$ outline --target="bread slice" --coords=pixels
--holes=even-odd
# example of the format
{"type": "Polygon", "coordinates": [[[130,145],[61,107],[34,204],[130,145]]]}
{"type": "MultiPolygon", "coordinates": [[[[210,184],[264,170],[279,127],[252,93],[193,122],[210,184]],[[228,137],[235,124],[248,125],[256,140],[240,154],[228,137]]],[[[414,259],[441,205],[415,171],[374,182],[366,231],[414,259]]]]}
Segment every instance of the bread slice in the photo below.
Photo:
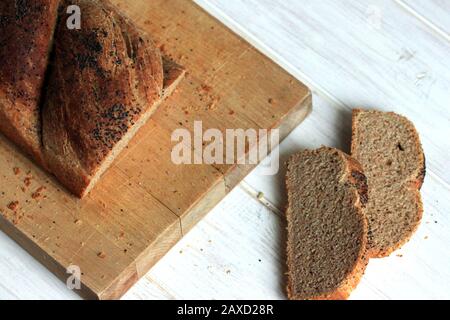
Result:
{"type": "Polygon", "coordinates": [[[368,252],[370,257],[383,257],[387,256],[407,242],[420,224],[423,208],[420,193],[420,189],[424,180],[426,170],[425,163],[425,158],[418,134],[413,124],[403,116],[390,112],[354,110],[353,117],[352,156],[360,162],[368,179],[369,189],[369,200],[366,211],[369,225],[368,252]]]}
{"type": "Polygon", "coordinates": [[[76,195],[82,197],[87,194],[138,130],[149,118],[166,96],[170,95],[184,74],[183,68],[163,58],[147,34],[141,31],[106,1],[78,0],[70,1],[81,8],[83,22],[81,30],[68,30],[62,18],[58,26],[55,41],[55,51],[45,105],[43,109],[43,141],[45,157],[50,170],[66,188],[76,195]]]}
{"type": "Polygon", "coordinates": [[[21,1],[3,0],[0,5],[0,131],[42,166],[41,129],[39,107],[42,87],[44,83],[48,58],[51,47],[52,39],[57,17],[57,11],[59,0],[25,0],[21,1]]]}
{"type": "Polygon", "coordinates": [[[287,253],[288,279],[287,291],[289,299],[346,299],[359,282],[365,270],[367,263],[366,249],[367,233],[367,222],[363,211],[367,198],[367,183],[361,167],[357,162],[339,150],[324,147],[316,150],[309,150],[293,155],[288,162],[287,181],[288,200],[287,219],[288,226],[287,253]]]}

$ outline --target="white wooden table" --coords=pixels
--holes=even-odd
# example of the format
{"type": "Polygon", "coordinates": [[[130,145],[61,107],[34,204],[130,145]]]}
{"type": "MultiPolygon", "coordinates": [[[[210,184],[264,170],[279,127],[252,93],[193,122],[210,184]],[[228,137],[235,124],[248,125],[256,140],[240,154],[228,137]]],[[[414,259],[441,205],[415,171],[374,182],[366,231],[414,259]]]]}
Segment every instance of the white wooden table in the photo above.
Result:
{"type": "MultiPolygon", "coordinates": [[[[450,0],[320,0],[314,1],[284,0],[196,0],[200,5],[312,88],[314,92],[314,110],[310,117],[279,146],[282,159],[298,150],[328,145],[348,150],[352,107],[362,107],[396,111],[410,118],[420,132],[427,158],[428,171],[422,193],[425,207],[423,222],[411,241],[387,259],[371,260],[362,282],[352,295],[351,299],[450,299],[450,32],[450,0]]],[[[282,209],[285,204],[283,173],[272,177],[260,175],[257,168],[135,286],[127,293],[124,299],[285,299],[284,224],[282,209]],[[261,200],[256,197],[261,191],[265,195],[261,200]]],[[[4,234],[0,233],[0,299],[79,299],[75,294],[4,234]]]]}

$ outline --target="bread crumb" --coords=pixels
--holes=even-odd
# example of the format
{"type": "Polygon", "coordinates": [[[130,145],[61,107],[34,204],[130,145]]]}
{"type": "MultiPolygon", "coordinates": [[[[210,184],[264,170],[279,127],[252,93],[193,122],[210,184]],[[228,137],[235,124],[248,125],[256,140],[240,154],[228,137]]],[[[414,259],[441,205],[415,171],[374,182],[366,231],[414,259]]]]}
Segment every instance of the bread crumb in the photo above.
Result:
{"type": "Polygon", "coordinates": [[[42,186],[40,187],[32,194],[32,198],[36,200],[37,199],[41,197],[43,195],[41,194],[46,188],[47,187],[42,186]]]}
{"type": "Polygon", "coordinates": [[[77,218],[74,222],[75,224],[79,226],[83,224],[83,221],[78,219],[77,218]]]}
{"type": "Polygon", "coordinates": [[[402,257],[404,256],[401,254],[397,254],[396,256],[401,258],[402,257]]]}
{"type": "Polygon", "coordinates": [[[16,211],[19,207],[19,202],[17,201],[13,201],[9,203],[7,207],[9,207],[7,208],[13,211],[16,211]]]}
{"type": "Polygon", "coordinates": [[[425,235],[424,240],[427,240],[428,238],[428,236],[426,236],[425,235]]]}
{"type": "Polygon", "coordinates": [[[276,101],[272,98],[269,98],[268,101],[269,104],[274,104],[275,102],[276,101]]]}
{"type": "Polygon", "coordinates": [[[259,192],[257,195],[257,199],[260,200],[262,200],[264,197],[264,193],[263,192],[259,192]]]}
{"type": "Polygon", "coordinates": [[[28,187],[31,185],[31,181],[32,177],[30,176],[29,176],[25,178],[24,181],[25,186],[28,187]]]}
{"type": "Polygon", "coordinates": [[[106,258],[106,254],[103,252],[99,252],[97,255],[98,257],[102,259],[106,258]]]}
{"type": "Polygon", "coordinates": [[[15,168],[14,166],[13,171],[15,175],[19,175],[21,171],[20,168],[16,167],[15,168]]]}
{"type": "Polygon", "coordinates": [[[210,92],[212,89],[213,88],[205,84],[202,84],[201,87],[202,90],[206,92],[210,92]]]}
{"type": "Polygon", "coordinates": [[[217,107],[218,101],[219,103],[219,98],[214,98],[211,103],[210,102],[207,106],[207,110],[215,110],[217,107]]]}

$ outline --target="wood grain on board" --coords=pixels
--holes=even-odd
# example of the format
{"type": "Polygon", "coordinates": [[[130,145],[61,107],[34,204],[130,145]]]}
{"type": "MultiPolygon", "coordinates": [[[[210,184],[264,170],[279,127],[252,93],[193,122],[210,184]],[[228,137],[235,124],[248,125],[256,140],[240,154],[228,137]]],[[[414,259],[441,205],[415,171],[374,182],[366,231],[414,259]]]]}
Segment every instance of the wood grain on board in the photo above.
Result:
{"type": "Polygon", "coordinates": [[[73,265],[80,266],[82,287],[78,292],[83,297],[97,299],[118,299],[141,277],[189,230],[237,184],[254,165],[175,165],[171,160],[172,132],[181,127],[192,132],[194,121],[202,120],[203,129],[270,129],[279,128],[282,139],[306,117],[311,107],[311,97],[308,89],[294,78],[193,3],[185,0],[153,1],[140,0],[132,1],[112,1],[141,27],[152,35],[164,53],[186,67],[188,73],[174,95],[165,102],[147,125],[143,127],[88,197],[80,201],[69,194],[52,178],[38,168],[4,138],[0,136],[0,228],[64,281],[68,278],[67,267],[73,265]]]}

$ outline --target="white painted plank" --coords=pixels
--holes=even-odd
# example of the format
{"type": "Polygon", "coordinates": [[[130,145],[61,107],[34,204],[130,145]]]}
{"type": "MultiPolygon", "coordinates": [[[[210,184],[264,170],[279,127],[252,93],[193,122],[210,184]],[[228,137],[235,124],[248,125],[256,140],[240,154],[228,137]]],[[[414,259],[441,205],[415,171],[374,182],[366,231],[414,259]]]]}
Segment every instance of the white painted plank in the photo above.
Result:
{"type": "MultiPolygon", "coordinates": [[[[450,222],[447,217],[450,208],[444,199],[450,199],[448,166],[449,159],[450,113],[450,71],[445,62],[450,52],[447,41],[439,38],[417,19],[392,2],[379,0],[376,7],[371,7],[370,2],[347,2],[317,1],[308,3],[290,2],[284,6],[265,1],[246,1],[237,8],[236,3],[210,2],[208,8],[257,46],[329,99],[315,96],[313,113],[281,146],[282,159],[286,159],[289,154],[306,147],[317,147],[323,144],[348,149],[350,141],[350,109],[356,106],[377,107],[382,110],[392,110],[408,116],[416,125],[421,136],[428,162],[429,171],[422,191],[425,207],[424,222],[412,240],[401,250],[389,258],[380,260],[372,260],[361,285],[352,297],[363,298],[367,295],[360,290],[371,288],[377,292],[377,297],[390,298],[405,298],[442,299],[450,297],[450,255],[445,248],[450,242],[450,222]],[[370,15],[379,12],[381,20],[375,22],[370,15]]],[[[267,199],[279,208],[285,207],[284,172],[274,177],[260,176],[257,169],[246,178],[246,182],[257,191],[262,191],[267,199]]]]}
{"type": "MultiPolygon", "coordinates": [[[[363,282],[362,286],[371,284],[387,298],[444,298],[450,296],[450,276],[448,272],[450,264],[450,256],[446,254],[442,255],[443,248],[450,242],[450,234],[444,230],[450,230],[450,222],[446,217],[450,209],[442,203],[442,199],[449,199],[449,188],[431,173],[427,178],[423,191],[425,206],[424,224],[412,240],[401,252],[409,249],[408,254],[400,258],[395,255],[388,259],[376,260],[371,263],[363,282]],[[385,279],[378,277],[380,273],[386,275],[385,279]],[[404,264],[405,260],[408,260],[408,264],[404,264]],[[433,223],[438,220],[438,224],[433,223]],[[428,239],[424,240],[425,235],[428,239]]],[[[288,155],[303,148],[313,148],[324,144],[348,150],[351,118],[349,109],[332,101],[330,102],[315,95],[314,100],[315,109],[312,114],[281,146],[282,159],[286,159],[288,155]]],[[[246,180],[246,182],[263,192],[268,200],[280,208],[285,207],[284,176],[284,169],[279,176],[271,177],[259,176],[256,169],[246,180]]],[[[358,298],[365,298],[357,290],[353,297],[358,298]]]]}
{"type": "Polygon", "coordinates": [[[323,0],[307,2],[291,1],[278,2],[267,0],[228,1],[220,0],[196,0],[202,5],[249,41],[319,92],[325,93],[349,108],[361,106],[399,112],[412,120],[420,132],[425,151],[428,156],[429,169],[450,185],[448,155],[450,148],[450,112],[450,66],[447,62],[450,43],[438,37],[417,19],[391,0],[365,1],[342,1],[323,0]]]}
{"type": "Polygon", "coordinates": [[[80,299],[78,295],[67,289],[64,283],[58,279],[42,265],[2,232],[0,232],[0,300],[33,299],[42,299],[53,300],[80,299]]]}
{"type": "MultiPolygon", "coordinates": [[[[444,57],[448,57],[448,44],[444,39],[440,39],[418,20],[390,1],[377,1],[375,8],[367,2],[347,2],[317,1],[308,3],[292,2],[282,5],[267,1],[246,1],[239,4],[215,0],[205,4],[210,11],[223,19],[234,29],[286,67],[295,75],[307,82],[323,96],[328,96],[328,100],[316,96],[314,100],[315,111],[281,146],[282,160],[292,153],[303,148],[317,147],[324,144],[348,150],[350,141],[351,107],[359,106],[376,107],[382,110],[392,110],[408,116],[416,125],[421,135],[427,157],[429,171],[423,190],[425,211],[424,222],[410,243],[390,258],[372,261],[361,285],[355,293],[353,298],[364,298],[360,291],[370,287],[379,293],[378,297],[391,298],[448,298],[450,294],[450,256],[445,248],[450,241],[450,222],[446,216],[450,209],[445,199],[450,199],[448,165],[449,161],[450,111],[448,104],[450,100],[450,69],[446,66],[444,57]],[[373,22],[371,15],[378,12],[381,19],[373,22]]],[[[260,176],[258,168],[246,178],[246,183],[255,189],[256,193],[263,191],[266,199],[279,208],[285,207],[284,172],[274,177],[260,176]]]]}
{"type": "Polygon", "coordinates": [[[405,10],[413,15],[437,33],[437,35],[442,37],[450,41],[450,1],[446,0],[428,0],[424,1],[412,0],[395,0],[398,4],[404,8],[405,10]]]}
{"type": "MultiPolygon", "coordinates": [[[[422,192],[424,207],[424,215],[422,225],[409,243],[390,257],[379,260],[372,260],[361,285],[379,292],[378,298],[407,299],[442,299],[450,297],[450,251],[445,249],[450,242],[450,218],[448,214],[450,210],[450,189],[432,174],[426,177],[422,192]]],[[[285,159],[291,154],[306,148],[315,148],[324,144],[345,150],[349,148],[348,142],[350,130],[341,127],[347,127],[351,121],[351,114],[349,110],[319,97],[314,95],[314,103],[316,107],[310,117],[287,138],[280,146],[281,159],[285,159]]],[[[284,176],[285,168],[284,165],[279,175],[270,177],[259,174],[259,167],[246,178],[246,183],[256,188],[256,193],[262,192],[267,200],[279,208],[284,208],[286,204],[286,194],[284,184],[284,176]]],[[[359,290],[351,297],[357,299],[365,299],[367,293],[359,290]]]]}

